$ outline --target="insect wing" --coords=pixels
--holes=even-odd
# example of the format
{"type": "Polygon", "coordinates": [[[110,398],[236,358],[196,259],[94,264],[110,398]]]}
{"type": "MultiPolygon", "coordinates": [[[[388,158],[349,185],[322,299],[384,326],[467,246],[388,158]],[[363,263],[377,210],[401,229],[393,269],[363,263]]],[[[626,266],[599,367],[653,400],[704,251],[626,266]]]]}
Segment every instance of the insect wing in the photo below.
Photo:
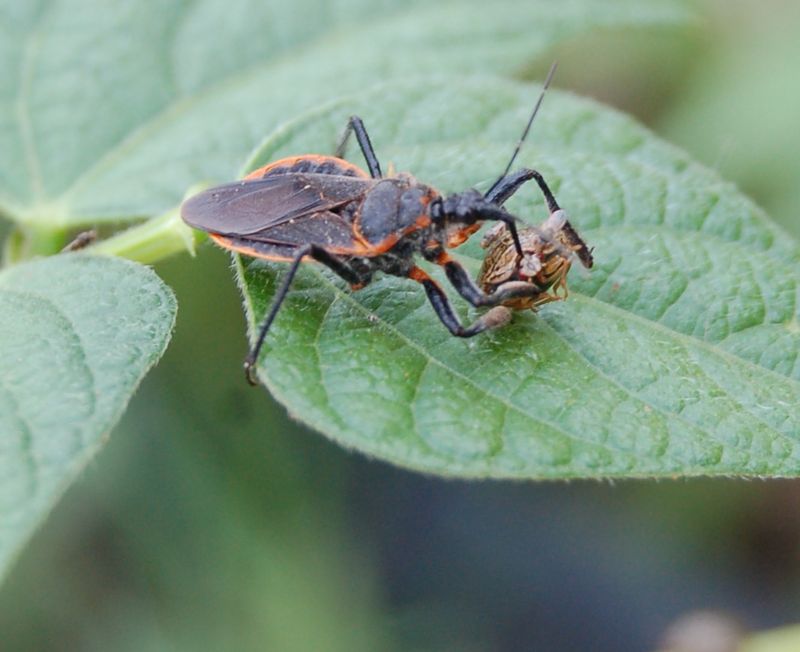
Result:
{"type": "Polygon", "coordinates": [[[265,177],[261,179],[240,181],[212,188],[190,198],[182,204],[181,213],[183,220],[193,227],[212,233],[235,236],[246,236],[256,234],[311,214],[328,211],[362,197],[374,184],[374,180],[335,175],[292,173],[265,177]]]}

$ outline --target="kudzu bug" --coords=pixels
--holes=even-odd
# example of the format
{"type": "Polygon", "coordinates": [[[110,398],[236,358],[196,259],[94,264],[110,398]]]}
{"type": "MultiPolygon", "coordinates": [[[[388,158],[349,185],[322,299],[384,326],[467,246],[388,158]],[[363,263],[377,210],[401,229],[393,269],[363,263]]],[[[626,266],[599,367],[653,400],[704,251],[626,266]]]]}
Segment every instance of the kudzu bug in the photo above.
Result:
{"type": "Polygon", "coordinates": [[[284,158],[255,170],[240,181],[210,188],[184,201],[180,215],[190,226],[206,231],[215,242],[226,249],[257,258],[291,263],[243,365],[250,384],[256,384],[254,371],[264,339],[287,294],[300,263],[310,260],[322,263],[357,290],[370,283],[376,271],[413,280],[422,285],[436,314],[453,335],[465,338],[508,323],[512,311],[506,304],[528,297],[540,297],[543,291],[534,278],[513,278],[492,288],[492,293],[483,292],[460,264],[445,251],[463,243],[486,221],[496,221],[506,226],[518,262],[527,259],[516,228],[516,218],[502,206],[526,181],[535,180],[545,198],[549,211],[568,223],[540,172],[528,168],[508,173],[528,133],[555,70],[554,64],[507,168],[484,194],[472,188],[446,197],[433,188],[404,173],[384,177],[363,122],[357,115],[350,118],[334,156],[311,154],[284,158]],[[441,267],[455,290],[473,306],[492,308],[469,326],[461,325],[440,285],[413,261],[416,254],[441,267]],[[347,142],[353,131],[367,164],[368,173],[343,158],[347,142]]]}

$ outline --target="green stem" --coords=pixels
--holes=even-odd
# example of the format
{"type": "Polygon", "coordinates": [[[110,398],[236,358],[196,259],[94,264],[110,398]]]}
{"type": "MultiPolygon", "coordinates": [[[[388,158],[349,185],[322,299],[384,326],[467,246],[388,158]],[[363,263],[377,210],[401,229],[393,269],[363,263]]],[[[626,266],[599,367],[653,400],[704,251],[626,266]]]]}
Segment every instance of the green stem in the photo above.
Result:
{"type": "Polygon", "coordinates": [[[180,219],[179,208],[175,208],[167,213],[121,232],[86,248],[87,253],[122,257],[146,264],[152,264],[172,255],[186,251],[194,255],[195,247],[201,240],[201,234],[188,226],[180,219]]]}
{"type": "Polygon", "coordinates": [[[66,243],[67,233],[65,229],[35,225],[24,225],[16,228],[11,231],[5,241],[2,254],[3,263],[7,265],[18,263],[37,256],[48,256],[59,252],[66,243]]]}

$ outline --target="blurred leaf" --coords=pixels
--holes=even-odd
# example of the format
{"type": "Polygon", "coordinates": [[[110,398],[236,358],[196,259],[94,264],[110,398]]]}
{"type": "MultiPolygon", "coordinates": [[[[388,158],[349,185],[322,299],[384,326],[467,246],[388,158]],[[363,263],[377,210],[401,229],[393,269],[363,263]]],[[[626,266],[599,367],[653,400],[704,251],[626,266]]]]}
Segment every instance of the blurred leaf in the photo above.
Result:
{"type": "Polygon", "coordinates": [[[800,649],[800,625],[791,625],[783,627],[756,633],[748,637],[742,644],[740,648],[740,652],[792,652],[800,649]]]}
{"type": "Polygon", "coordinates": [[[71,254],[18,266],[0,274],[0,500],[0,576],[70,482],[77,476],[103,443],[145,373],[161,356],[169,339],[176,312],[174,296],[150,269],[122,260],[71,254]]]}
{"type": "Polygon", "coordinates": [[[800,170],[800,132],[795,128],[800,110],[800,87],[797,83],[797,62],[800,58],[800,4],[775,1],[764,3],[732,3],[715,0],[707,3],[712,9],[708,22],[714,26],[715,34],[703,56],[697,58],[695,69],[681,100],[660,123],[659,131],[686,148],[700,160],[718,169],[722,175],[737,182],[749,195],[753,196],[796,237],[800,235],[800,185],[797,181],[800,170]]]}
{"type": "Polygon", "coordinates": [[[517,71],[557,42],[596,27],[684,24],[689,15],[678,0],[653,5],[632,0],[577,2],[451,0],[444,2],[397,0],[297,0],[293,2],[250,0],[179,2],[142,1],[134,3],[82,0],[74,2],[0,0],[0,212],[26,225],[73,227],[106,219],[130,219],[163,211],[179,202],[184,190],[201,179],[229,179],[236,165],[260,138],[296,113],[379,81],[425,71],[437,72],[517,71]]]}
{"type": "MultiPolygon", "coordinates": [[[[410,281],[386,277],[353,294],[332,275],[311,265],[304,270],[267,340],[269,350],[260,367],[262,380],[295,416],[346,446],[411,468],[448,475],[532,478],[722,474],[795,475],[800,473],[800,389],[798,293],[800,249],[736,189],[627,118],[591,102],[553,92],[518,163],[541,169],[595,251],[596,267],[589,274],[573,269],[569,301],[544,307],[538,315],[518,313],[512,326],[467,341],[451,337],[429,307],[422,289],[410,281]]],[[[350,111],[363,115],[380,158],[446,191],[487,186],[505,163],[538,90],[492,79],[453,78],[392,84],[280,132],[252,159],[253,164],[286,154],[313,151],[313,143],[329,142],[350,111]]],[[[252,260],[239,268],[251,323],[261,320],[282,266],[252,260]]],[[[524,189],[508,204],[511,211],[533,222],[546,214],[534,187],[524,189]]],[[[463,248],[462,260],[475,271],[482,254],[474,239],[463,248]]],[[[456,299],[463,320],[476,316],[456,299]]]]}

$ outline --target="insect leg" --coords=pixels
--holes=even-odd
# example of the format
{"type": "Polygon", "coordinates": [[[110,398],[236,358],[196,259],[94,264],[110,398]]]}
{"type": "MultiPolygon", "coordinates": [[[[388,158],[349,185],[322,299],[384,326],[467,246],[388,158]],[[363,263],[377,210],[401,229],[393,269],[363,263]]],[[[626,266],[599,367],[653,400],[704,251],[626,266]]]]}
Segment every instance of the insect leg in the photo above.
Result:
{"type": "Polygon", "coordinates": [[[61,251],[60,253],[77,251],[82,250],[97,240],[97,231],[93,229],[79,233],[70,243],[68,243],[61,251]]]}
{"type": "Polygon", "coordinates": [[[517,253],[521,257],[525,256],[523,251],[516,226],[516,218],[500,207],[496,206],[488,205],[481,208],[476,215],[478,220],[486,220],[503,222],[510,233],[517,253]]]}
{"type": "MultiPolygon", "coordinates": [[[[496,205],[501,206],[523,185],[532,179],[537,182],[545,198],[551,216],[561,210],[558,204],[544,179],[538,171],[531,169],[523,169],[499,179],[490,190],[486,192],[485,198],[496,205]]],[[[593,267],[591,252],[567,219],[563,211],[559,214],[563,222],[559,228],[564,235],[571,248],[575,251],[585,267],[593,267]]]]}
{"type": "Polygon", "coordinates": [[[511,318],[512,314],[511,310],[503,306],[496,306],[477,319],[474,323],[466,327],[462,325],[453,310],[446,295],[442,289],[423,269],[414,266],[409,273],[408,277],[422,284],[429,300],[434,310],[441,321],[454,336],[467,338],[478,334],[486,330],[495,328],[505,325],[511,318]]]}
{"type": "Polygon", "coordinates": [[[254,373],[256,364],[267,333],[288,293],[292,282],[303,259],[307,256],[325,265],[342,278],[353,285],[360,285],[366,280],[336,256],[316,245],[307,245],[298,250],[282,282],[275,295],[271,309],[260,325],[257,340],[250,350],[244,362],[244,368],[247,380],[252,385],[258,385],[254,373]]]}
{"type": "Polygon", "coordinates": [[[523,185],[532,179],[536,181],[540,188],[545,198],[550,214],[560,209],[559,206],[542,175],[536,170],[524,168],[506,176],[497,181],[485,194],[485,198],[494,203],[501,206],[523,185]]]}
{"type": "Polygon", "coordinates": [[[502,284],[491,294],[487,294],[480,289],[471,278],[464,267],[443,250],[439,249],[426,254],[427,258],[436,264],[443,267],[450,283],[462,297],[475,307],[497,306],[510,299],[542,295],[543,290],[533,283],[521,281],[510,281],[502,284]]]}
{"type": "Polygon", "coordinates": [[[351,116],[348,121],[346,128],[335,151],[335,156],[339,158],[343,158],[351,132],[355,132],[357,141],[360,147],[367,164],[371,178],[382,178],[382,174],[380,166],[369,137],[362,120],[357,116],[351,116]]]}

